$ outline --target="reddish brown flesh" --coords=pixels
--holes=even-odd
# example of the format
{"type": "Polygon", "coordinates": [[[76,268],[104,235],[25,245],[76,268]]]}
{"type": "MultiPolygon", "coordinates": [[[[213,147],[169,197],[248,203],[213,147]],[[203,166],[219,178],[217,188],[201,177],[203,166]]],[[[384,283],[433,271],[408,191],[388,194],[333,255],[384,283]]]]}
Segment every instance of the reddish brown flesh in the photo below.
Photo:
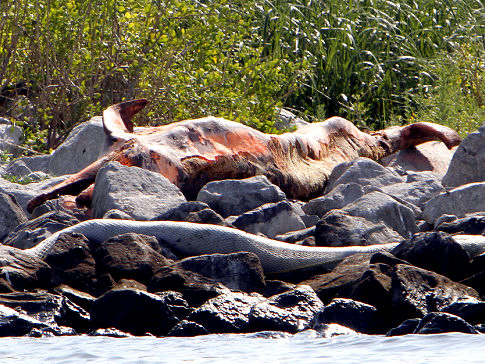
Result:
{"type": "Polygon", "coordinates": [[[104,113],[105,131],[119,140],[107,155],[56,186],[51,191],[32,200],[28,206],[29,211],[47,200],[62,194],[77,194],[93,182],[97,171],[109,161],[116,161],[129,166],[136,166],[161,173],[181,189],[188,199],[194,199],[203,185],[210,181],[232,178],[240,179],[262,174],[281,187],[288,197],[307,199],[322,192],[333,168],[340,163],[350,161],[358,157],[366,157],[376,160],[402,149],[434,139],[441,140],[450,148],[460,143],[461,139],[455,131],[440,125],[428,123],[417,123],[402,127],[393,127],[370,135],[360,131],[349,121],[336,117],[306,126],[292,133],[272,135],[262,133],[242,124],[212,117],[185,121],[147,129],[140,132],[132,133],[131,117],[146,105],[146,100],[136,100],[111,106],[104,113]]]}

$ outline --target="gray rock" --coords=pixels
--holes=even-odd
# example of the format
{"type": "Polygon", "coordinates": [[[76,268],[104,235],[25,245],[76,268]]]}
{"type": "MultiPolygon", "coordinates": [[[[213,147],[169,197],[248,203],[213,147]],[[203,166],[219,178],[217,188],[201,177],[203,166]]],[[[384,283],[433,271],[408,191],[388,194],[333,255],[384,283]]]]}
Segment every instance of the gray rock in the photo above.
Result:
{"type": "Polygon", "coordinates": [[[209,300],[189,314],[187,319],[201,325],[211,333],[239,333],[244,332],[248,329],[250,312],[254,305],[265,301],[264,297],[258,293],[230,292],[216,297],[209,300]]]}
{"type": "Polygon", "coordinates": [[[6,165],[8,166],[4,169],[5,174],[17,177],[25,177],[32,173],[31,169],[27,167],[26,163],[22,160],[21,159],[17,159],[6,165]]]}
{"type": "Polygon", "coordinates": [[[485,170],[483,167],[485,164],[485,126],[481,126],[478,130],[480,131],[469,134],[458,147],[450,163],[449,168],[446,174],[443,178],[442,182],[444,186],[455,187],[474,182],[481,182],[485,181],[485,170]]]}
{"type": "Polygon", "coordinates": [[[27,157],[21,157],[11,162],[14,163],[17,161],[20,161],[27,166],[27,168],[34,172],[37,171],[48,173],[49,171],[49,165],[51,157],[50,153],[49,155],[39,155],[27,157]]]}
{"type": "Polygon", "coordinates": [[[299,215],[295,212],[291,203],[285,200],[277,203],[269,203],[247,212],[239,216],[231,216],[226,219],[226,221],[235,227],[250,233],[255,234],[261,233],[271,238],[273,238],[278,235],[286,233],[289,231],[295,231],[305,229],[306,226],[299,215]]]}
{"type": "Polygon", "coordinates": [[[103,216],[103,219],[111,219],[130,220],[134,220],[131,216],[122,211],[115,209],[110,209],[112,210],[108,210],[103,216]]]}
{"type": "Polygon", "coordinates": [[[423,212],[423,218],[428,222],[435,225],[438,218],[445,214],[451,214],[455,215],[459,218],[463,218],[467,214],[478,212],[485,211],[485,199],[482,197],[485,196],[485,182],[479,182],[475,183],[470,183],[440,194],[426,203],[423,212]]]}
{"type": "Polygon", "coordinates": [[[301,241],[302,241],[307,238],[310,237],[314,236],[315,232],[315,227],[313,226],[302,230],[287,232],[287,233],[275,236],[275,239],[278,240],[289,243],[295,243],[301,241]]]}
{"type": "Polygon", "coordinates": [[[197,200],[207,203],[211,208],[224,217],[235,215],[239,215],[267,203],[272,203],[284,200],[286,196],[280,188],[270,183],[266,176],[256,176],[250,178],[239,180],[227,180],[211,182],[205,185],[198,193],[197,200]]]}
{"type": "Polygon", "coordinates": [[[309,123],[300,118],[290,111],[286,109],[281,108],[278,110],[279,114],[278,115],[279,119],[274,123],[274,127],[279,130],[285,130],[285,131],[304,126],[309,124],[309,123]]]}
{"type": "Polygon", "coordinates": [[[108,211],[112,209],[117,209],[123,211],[137,220],[149,220],[161,214],[176,205],[186,202],[185,198],[178,188],[162,175],[151,171],[136,167],[128,167],[116,162],[112,162],[101,168],[97,175],[93,195],[92,207],[94,217],[101,217],[108,211]]]}
{"type": "Polygon", "coordinates": [[[27,249],[36,245],[54,233],[65,228],[73,225],[79,223],[79,220],[74,217],[63,212],[52,211],[32,220],[26,222],[20,225],[5,238],[3,244],[21,249],[27,249]]]}
{"type": "MultiPolygon", "coordinates": [[[[439,218],[437,222],[436,230],[443,231],[451,234],[455,233],[459,233],[473,235],[485,235],[485,212],[480,212],[482,213],[473,214],[466,217],[457,220],[455,215],[455,219],[444,221],[439,218]]],[[[442,215],[445,216],[450,216],[448,215],[442,215]]]]}
{"type": "Polygon", "coordinates": [[[401,240],[403,237],[393,229],[382,222],[374,222],[362,217],[350,215],[341,210],[334,210],[327,213],[316,226],[314,235],[315,237],[315,242],[317,246],[331,246],[368,245],[379,244],[401,240]]]}
{"type": "Polygon", "coordinates": [[[324,310],[324,305],[311,287],[304,285],[300,285],[293,289],[271,297],[264,301],[255,305],[250,312],[250,331],[259,331],[274,330],[295,333],[310,328],[315,320],[320,311],[324,310]]]}
{"type": "Polygon", "coordinates": [[[0,242],[12,231],[19,225],[24,223],[28,220],[24,212],[12,196],[0,192],[0,242]]]}
{"type": "Polygon", "coordinates": [[[353,161],[337,165],[332,171],[326,189],[327,193],[340,184],[344,184],[355,183],[362,186],[371,186],[374,188],[379,188],[396,183],[400,183],[404,181],[403,177],[391,169],[382,166],[371,159],[359,157],[353,161]]]}
{"type": "Polygon", "coordinates": [[[49,173],[55,175],[62,175],[75,173],[97,160],[100,155],[105,148],[106,139],[106,135],[103,129],[102,121],[102,117],[95,117],[87,122],[81,124],[74,128],[63,143],[53,152],[49,164],[49,173]]]}
{"type": "Polygon", "coordinates": [[[20,150],[14,146],[21,144],[20,143],[23,138],[23,131],[19,126],[10,124],[0,124],[0,150],[5,150],[17,156],[20,150]]]}
{"type": "Polygon", "coordinates": [[[376,191],[367,194],[356,200],[352,203],[344,207],[341,211],[351,216],[361,217],[376,224],[382,223],[396,232],[404,238],[410,238],[417,230],[415,215],[414,211],[390,196],[380,192],[376,191]]]}

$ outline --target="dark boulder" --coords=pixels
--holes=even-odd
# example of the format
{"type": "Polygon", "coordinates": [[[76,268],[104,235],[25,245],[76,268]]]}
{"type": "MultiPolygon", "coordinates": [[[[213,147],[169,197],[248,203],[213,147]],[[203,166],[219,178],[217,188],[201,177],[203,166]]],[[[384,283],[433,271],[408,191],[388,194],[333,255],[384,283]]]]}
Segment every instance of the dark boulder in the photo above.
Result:
{"type": "Polygon", "coordinates": [[[398,336],[402,335],[413,334],[416,329],[421,321],[422,320],[418,318],[414,318],[412,319],[408,319],[404,321],[398,326],[394,328],[393,328],[386,333],[386,336],[398,336]]]}
{"type": "Polygon", "coordinates": [[[6,306],[0,304],[0,337],[17,336],[23,336],[29,334],[32,330],[37,329],[41,330],[49,328],[49,326],[42,322],[27,315],[20,313],[13,309],[6,306]]]}
{"type": "Polygon", "coordinates": [[[438,273],[447,277],[453,280],[460,280],[466,277],[471,269],[470,257],[466,251],[448,234],[443,232],[428,232],[415,234],[412,239],[403,242],[396,247],[392,252],[397,258],[405,260],[418,267],[438,273]]]}
{"type": "Polygon", "coordinates": [[[459,233],[467,234],[472,235],[485,235],[485,214],[482,213],[477,214],[448,222],[443,222],[437,226],[436,230],[442,231],[450,234],[459,233]]]}
{"type": "Polygon", "coordinates": [[[457,316],[448,313],[440,312],[431,312],[422,318],[419,324],[413,333],[418,334],[435,334],[451,332],[459,332],[471,334],[477,334],[480,332],[467,322],[461,318],[457,316]]]}
{"type": "Polygon", "coordinates": [[[142,283],[147,284],[156,272],[162,267],[171,264],[173,261],[168,259],[158,252],[159,246],[158,241],[154,237],[131,233],[125,233],[111,238],[100,244],[96,249],[93,254],[96,261],[96,269],[99,274],[106,273],[110,274],[114,280],[119,280],[123,278],[136,280],[142,283]]]}
{"type": "Polygon", "coordinates": [[[162,298],[155,294],[148,293],[137,289],[113,289],[99,297],[93,304],[91,311],[91,325],[93,329],[106,328],[115,328],[136,335],[152,334],[157,336],[166,335],[179,321],[167,304],[162,298]]]}
{"type": "Polygon", "coordinates": [[[210,334],[208,330],[201,325],[195,322],[185,320],[181,320],[173,329],[168,332],[167,336],[182,337],[191,337],[210,334]]]}
{"type": "Polygon", "coordinates": [[[467,322],[473,325],[483,323],[485,323],[485,302],[473,299],[469,299],[467,300],[457,301],[443,308],[441,312],[449,313],[460,317],[467,322]]]}

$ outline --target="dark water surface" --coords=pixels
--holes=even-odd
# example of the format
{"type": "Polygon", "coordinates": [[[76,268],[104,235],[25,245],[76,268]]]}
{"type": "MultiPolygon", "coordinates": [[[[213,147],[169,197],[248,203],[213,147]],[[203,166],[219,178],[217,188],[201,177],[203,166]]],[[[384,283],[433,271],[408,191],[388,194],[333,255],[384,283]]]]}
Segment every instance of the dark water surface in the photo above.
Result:
{"type": "Polygon", "coordinates": [[[390,338],[381,336],[345,335],[328,338],[319,338],[310,333],[302,333],[293,336],[266,338],[255,335],[213,335],[190,338],[164,338],[142,337],[120,338],[78,336],[72,337],[32,338],[0,338],[0,363],[182,363],[306,363],[442,363],[485,363],[485,335],[472,335],[453,333],[434,335],[410,335],[390,338]]]}

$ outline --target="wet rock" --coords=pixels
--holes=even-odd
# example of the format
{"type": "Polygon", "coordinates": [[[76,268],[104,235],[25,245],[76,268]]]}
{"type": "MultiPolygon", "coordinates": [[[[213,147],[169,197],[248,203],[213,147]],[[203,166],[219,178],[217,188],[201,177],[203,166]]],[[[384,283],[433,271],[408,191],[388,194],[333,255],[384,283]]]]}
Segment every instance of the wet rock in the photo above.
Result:
{"type": "Polygon", "coordinates": [[[367,245],[379,244],[387,242],[391,242],[402,239],[402,236],[390,227],[381,222],[376,223],[368,220],[364,217],[352,216],[341,210],[334,210],[327,213],[317,224],[315,228],[315,244],[318,246],[334,246],[367,245]]]}
{"type": "Polygon", "coordinates": [[[485,171],[483,167],[485,164],[485,150],[482,145],[485,145],[485,127],[481,126],[478,131],[470,134],[464,139],[458,147],[450,163],[449,168],[446,174],[443,178],[443,185],[451,187],[455,187],[474,182],[481,182],[485,181],[485,171]]]}
{"type": "Polygon", "coordinates": [[[261,233],[271,238],[289,231],[295,231],[305,229],[306,226],[298,214],[295,212],[291,203],[287,201],[283,201],[276,203],[271,203],[265,204],[257,208],[237,216],[230,216],[225,220],[237,228],[253,234],[261,233]]]}
{"type": "Polygon", "coordinates": [[[65,284],[81,291],[96,294],[97,281],[96,276],[95,261],[91,254],[89,247],[89,241],[81,234],[73,233],[61,234],[55,245],[51,249],[45,259],[45,261],[52,269],[52,277],[51,284],[55,286],[65,284]]]}
{"type": "Polygon", "coordinates": [[[166,336],[185,337],[191,337],[210,334],[208,330],[198,323],[186,320],[182,320],[173,328],[169,332],[166,336]]]}
{"type": "Polygon", "coordinates": [[[79,306],[75,304],[65,297],[44,292],[16,292],[14,293],[0,294],[0,304],[9,307],[14,308],[43,323],[54,329],[63,326],[72,327],[77,333],[83,333],[88,331],[89,327],[89,314],[79,306]]]}
{"type": "Polygon", "coordinates": [[[107,328],[103,329],[98,329],[90,331],[88,335],[91,336],[104,336],[118,338],[123,338],[130,337],[134,336],[130,334],[114,328],[107,328]]]}
{"type": "Polygon", "coordinates": [[[266,176],[257,176],[239,180],[227,180],[210,182],[201,189],[196,200],[207,203],[210,207],[225,218],[232,215],[236,216],[248,211],[256,208],[266,203],[275,203],[283,200],[287,197],[280,188],[270,183],[266,176]]]}
{"type": "Polygon", "coordinates": [[[0,255],[2,258],[0,262],[0,276],[8,282],[14,289],[19,291],[37,288],[48,287],[51,279],[51,268],[45,262],[26,253],[19,249],[7,246],[0,246],[0,255]]]}
{"type": "Polygon", "coordinates": [[[392,252],[395,257],[409,262],[418,267],[438,273],[456,281],[463,279],[468,275],[471,269],[470,256],[450,235],[442,232],[428,232],[414,235],[412,239],[400,243],[392,252]]]}
{"type": "Polygon", "coordinates": [[[159,251],[159,245],[156,238],[139,234],[131,233],[125,233],[111,238],[101,243],[94,252],[94,257],[96,261],[96,267],[99,273],[109,273],[116,281],[122,278],[133,279],[145,284],[147,284],[154,274],[162,267],[171,264],[172,260],[165,258],[159,251]]]}
{"type": "Polygon", "coordinates": [[[397,336],[402,335],[413,334],[416,329],[422,320],[418,318],[412,318],[414,319],[409,319],[404,321],[398,326],[390,330],[386,333],[386,336],[397,336]]]}
{"type": "Polygon", "coordinates": [[[392,295],[392,304],[396,317],[400,321],[410,318],[422,317],[430,312],[439,311],[445,307],[459,300],[470,298],[478,299],[478,292],[472,288],[456,282],[436,273],[412,266],[401,264],[397,264],[394,269],[392,275],[391,289],[392,295]]]}
{"type": "Polygon", "coordinates": [[[91,311],[91,324],[93,329],[106,328],[113,328],[136,335],[152,334],[156,336],[166,335],[179,321],[175,315],[167,305],[162,298],[157,295],[134,289],[114,289],[100,296],[93,304],[91,311]]]}
{"type": "Polygon", "coordinates": [[[447,171],[451,160],[457,148],[448,149],[444,143],[436,141],[432,141],[420,145],[402,150],[390,156],[384,158],[380,161],[384,166],[391,167],[398,167],[407,172],[414,171],[418,172],[425,171],[430,171],[439,178],[443,177],[447,171]]]}
{"type": "Polygon", "coordinates": [[[85,292],[79,291],[73,288],[66,285],[61,285],[54,288],[54,292],[61,295],[66,297],[72,302],[79,306],[88,312],[91,310],[92,305],[96,298],[93,296],[85,292]]]}
{"type": "Polygon", "coordinates": [[[39,217],[21,224],[5,238],[3,244],[23,249],[27,249],[36,245],[56,232],[65,228],[79,223],[79,220],[73,216],[63,212],[51,211],[39,217]]]}
{"type": "Polygon", "coordinates": [[[368,334],[383,333],[381,328],[382,324],[381,319],[378,315],[377,309],[373,306],[350,299],[340,298],[336,298],[326,305],[323,311],[322,310],[313,324],[317,327],[321,324],[326,324],[335,323],[349,328],[355,331],[368,334]]]}
{"type": "Polygon", "coordinates": [[[179,320],[185,319],[193,310],[193,308],[189,306],[188,302],[183,297],[182,293],[173,291],[165,291],[156,293],[164,302],[171,310],[179,320]]]}
{"type": "Polygon", "coordinates": [[[466,300],[456,301],[442,309],[441,312],[449,313],[460,317],[467,322],[473,325],[483,323],[485,323],[485,302],[479,300],[473,299],[468,299],[466,300]]]}
{"type": "Polygon", "coordinates": [[[248,329],[249,321],[249,315],[253,306],[265,300],[264,297],[257,293],[229,292],[229,293],[218,296],[207,301],[203,305],[191,312],[187,319],[197,323],[202,326],[211,333],[239,333],[244,332],[248,329]]]}
{"type": "Polygon", "coordinates": [[[421,320],[419,324],[414,333],[417,334],[435,334],[451,332],[459,332],[471,334],[478,334],[479,332],[471,325],[459,317],[448,313],[438,312],[432,312],[424,316],[421,320]]]}
{"type": "Polygon", "coordinates": [[[105,145],[106,135],[103,129],[102,121],[101,117],[94,117],[89,121],[81,124],[74,128],[63,143],[53,151],[49,164],[49,172],[54,175],[62,175],[76,173],[88,165],[97,160],[104,145],[105,145]]]}
{"type": "Polygon", "coordinates": [[[128,167],[116,162],[111,162],[102,167],[97,174],[93,195],[92,207],[94,217],[101,217],[108,211],[112,209],[117,209],[123,211],[137,220],[149,220],[161,214],[176,205],[186,202],[185,198],[178,188],[162,175],[151,171],[136,167],[128,167]]]}
{"type": "Polygon", "coordinates": [[[474,235],[485,235],[485,213],[481,212],[476,214],[459,219],[455,219],[448,221],[437,222],[436,230],[442,231],[451,234],[458,233],[474,235]]]}
{"type": "Polygon", "coordinates": [[[299,285],[293,289],[283,293],[270,297],[266,300],[254,305],[250,313],[249,331],[255,331],[275,330],[295,333],[310,328],[319,312],[325,308],[323,304],[311,287],[303,285],[299,285]]]}
{"type": "Polygon", "coordinates": [[[423,212],[423,218],[428,222],[436,225],[436,222],[440,216],[447,214],[451,214],[455,215],[459,218],[463,218],[468,214],[478,212],[485,211],[485,200],[481,197],[485,195],[485,182],[481,182],[479,183],[470,183],[453,189],[437,196],[426,203],[423,212]]]}
{"type": "Polygon", "coordinates": [[[22,336],[26,335],[30,332],[35,329],[40,329],[48,328],[48,325],[27,315],[18,312],[13,309],[6,306],[0,304],[0,337],[17,336],[22,336]]]}
{"type": "Polygon", "coordinates": [[[15,198],[7,194],[0,192],[0,242],[12,231],[19,225],[24,223],[28,220],[22,208],[18,204],[15,199],[15,198]]]}

